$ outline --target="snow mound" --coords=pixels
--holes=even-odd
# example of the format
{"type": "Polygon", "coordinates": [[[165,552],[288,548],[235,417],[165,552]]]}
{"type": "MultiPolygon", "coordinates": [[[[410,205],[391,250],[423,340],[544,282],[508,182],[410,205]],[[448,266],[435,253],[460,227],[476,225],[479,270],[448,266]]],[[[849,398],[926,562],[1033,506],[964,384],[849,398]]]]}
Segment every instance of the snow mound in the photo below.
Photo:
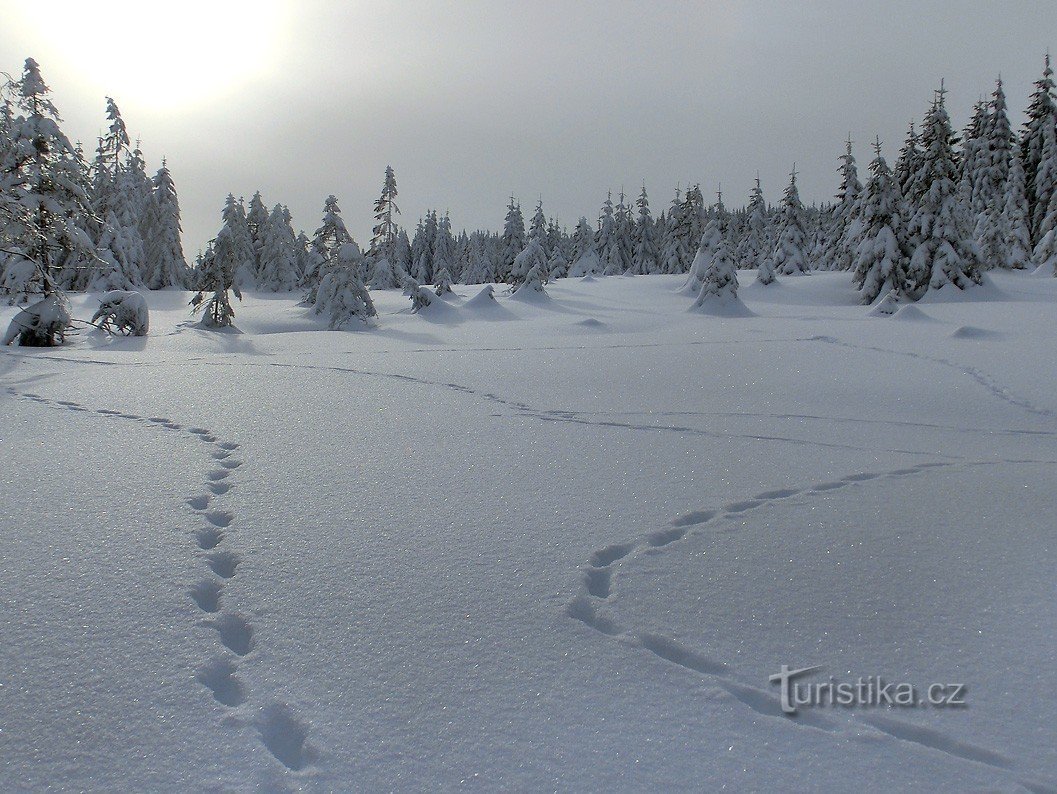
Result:
{"type": "Polygon", "coordinates": [[[1035,268],[1030,275],[1033,277],[1055,277],[1057,274],[1050,266],[1044,264],[1035,268]]]}
{"type": "Polygon", "coordinates": [[[965,325],[958,328],[950,334],[950,338],[967,339],[996,339],[1003,338],[1003,334],[999,332],[987,329],[969,325],[965,325]]]}
{"type": "Polygon", "coordinates": [[[751,317],[756,315],[738,298],[716,298],[712,295],[712,299],[707,300],[699,305],[696,303],[691,306],[688,311],[709,316],[726,317],[751,317]]]}
{"type": "Polygon", "coordinates": [[[594,330],[599,331],[608,329],[608,326],[603,322],[594,318],[587,318],[573,323],[574,326],[588,330],[594,330]]]}
{"type": "Polygon", "coordinates": [[[915,305],[906,305],[895,312],[894,318],[900,320],[916,322],[937,322],[935,319],[928,315],[915,305]]]}
{"type": "Polygon", "coordinates": [[[893,290],[886,295],[868,312],[869,316],[880,317],[886,317],[895,314],[900,308],[898,297],[893,290]]]}
{"type": "Polygon", "coordinates": [[[494,286],[486,285],[479,293],[462,304],[462,310],[473,312],[478,318],[501,319],[512,319],[515,315],[498,303],[494,295],[494,286]]]}
{"type": "Polygon", "coordinates": [[[532,289],[528,289],[522,288],[511,294],[510,300],[515,300],[523,303],[541,305],[547,304],[551,302],[550,296],[544,291],[539,291],[532,289]]]}

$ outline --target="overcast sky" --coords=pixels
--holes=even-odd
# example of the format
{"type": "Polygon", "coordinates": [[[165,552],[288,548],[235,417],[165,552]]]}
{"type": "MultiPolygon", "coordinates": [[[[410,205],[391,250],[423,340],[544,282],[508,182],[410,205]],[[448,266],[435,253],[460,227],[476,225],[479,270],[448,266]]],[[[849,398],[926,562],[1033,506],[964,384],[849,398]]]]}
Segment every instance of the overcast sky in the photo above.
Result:
{"type": "Polygon", "coordinates": [[[425,208],[450,211],[454,228],[500,228],[511,192],[529,216],[539,196],[547,213],[571,227],[581,214],[594,219],[608,189],[637,194],[644,179],[655,214],[667,206],[678,183],[699,182],[709,195],[722,183],[728,205],[743,205],[757,169],[768,200],[777,200],[795,160],[805,202],[826,200],[837,187],[837,158],[849,131],[864,174],[873,135],[880,135],[893,161],[910,118],[920,119],[942,77],[948,82],[951,115],[959,127],[1000,72],[1017,126],[1047,47],[1057,42],[1054,2],[632,2],[406,2],[318,1],[36,2],[0,0],[0,69],[17,76],[26,55],[38,59],[71,137],[82,139],[90,152],[104,126],[104,96],[115,97],[152,170],[167,156],[182,202],[186,251],[191,257],[216,231],[225,194],[249,197],[259,188],[268,204],[287,203],[297,228],[315,229],[325,196],[336,194],[350,230],[362,244],[369,237],[371,205],[380,189],[386,163],[396,168],[404,224],[412,228],[425,208]]]}

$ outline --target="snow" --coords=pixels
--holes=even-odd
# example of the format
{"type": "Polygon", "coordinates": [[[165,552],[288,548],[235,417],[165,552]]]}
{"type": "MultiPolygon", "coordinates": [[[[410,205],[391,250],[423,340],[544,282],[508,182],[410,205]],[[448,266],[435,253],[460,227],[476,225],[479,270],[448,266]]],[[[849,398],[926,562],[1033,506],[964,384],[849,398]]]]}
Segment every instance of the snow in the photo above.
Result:
{"type": "MultiPolygon", "coordinates": [[[[544,304],[457,285],[456,296],[413,315],[401,291],[373,291],[378,325],[357,333],[331,332],[292,295],[246,294],[235,319],[238,335],[197,327],[180,292],[149,293],[151,335],[145,338],[78,335],[58,349],[7,348],[0,357],[0,444],[6,461],[0,487],[0,775],[8,788],[161,789],[674,789],[1048,790],[1057,787],[1057,730],[1046,698],[1057,686],[1053,515],[1057,438],[1055,281],[1001,271],[959,300],[940,300],[878,318],[859,303],[848,273],[828,272],[739,292],[751,315],[731,318],[688,312],[680,275],[557,280],[544,304]],[[824,676],[968,684],[965,709],[808,709],[796,721],[780,715],[770,676],[781,666],[825,665],[824,676]]],[[[98,296],[72,296],[74,317],[91,316],[98,296]]]]}

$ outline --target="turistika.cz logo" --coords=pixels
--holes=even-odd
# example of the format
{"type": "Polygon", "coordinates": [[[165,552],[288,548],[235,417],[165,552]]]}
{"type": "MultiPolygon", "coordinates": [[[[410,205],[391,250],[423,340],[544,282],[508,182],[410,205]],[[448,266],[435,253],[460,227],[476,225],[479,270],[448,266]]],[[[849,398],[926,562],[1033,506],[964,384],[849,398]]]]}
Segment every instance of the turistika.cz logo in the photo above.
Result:
{"type": "Polygon", "coordinates": [[[882,706],[915,708],[920,707],[953,708],[966,707],[966,685],[959,683],[931,683],[923,691],[913,684],[906,682],[888,682],[879,676],[861,676],[854,681],[837,681],[833,675],[824,681],[800,681],[796,680],[824,670],[824,665],[794,669],[782,664],[780,673],[769,676],[769,682],[780,686],[781,707],[784,713],[795,715],[800,707],[842,707],[853,708],[882,706]]]}

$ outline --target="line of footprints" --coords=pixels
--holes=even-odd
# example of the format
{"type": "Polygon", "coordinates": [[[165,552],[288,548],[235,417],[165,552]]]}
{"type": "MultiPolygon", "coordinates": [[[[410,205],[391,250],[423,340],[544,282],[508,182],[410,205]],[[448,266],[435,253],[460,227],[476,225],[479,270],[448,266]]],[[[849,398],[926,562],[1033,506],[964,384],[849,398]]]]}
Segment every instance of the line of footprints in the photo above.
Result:
{"type": "MultiPolygon", "coordinates": [[[[189,589],[189,595],[198,609],[207,616],[201,624],[217,633],[222,648],[197,672],[196,681],[208,689],[217,702],[230,709],[237,709],[248,702],[247,686],[237,677],[239,661],[253,651],[255,644],[254,626],[239,612],[225,610],[224,603],[224,585],[237,575],[241,559],[232,547],[235,514],[218,504],[233,488],[232,476],[243,464],[233,456],[239,444],[222,440],[206,428],[184,426],[164,417],[149,417],[108,409],[91,409],[73,401],[52,399],[8,387],[7,391],[14,396],[51,407],[135,422],[167,431],[183,433],[207,447],[213,467],[207,475],[203,492],[188,499],[187,504],[202,523],[193,533],[197,551],[209,572],[189,589]]],[[[270,753],[289,770],[298,771],[310,766],[314,755],[306,743],[307,731],[285,704],[275,703],[261,710],[255,722],[261,740],[270,753]]]]}

